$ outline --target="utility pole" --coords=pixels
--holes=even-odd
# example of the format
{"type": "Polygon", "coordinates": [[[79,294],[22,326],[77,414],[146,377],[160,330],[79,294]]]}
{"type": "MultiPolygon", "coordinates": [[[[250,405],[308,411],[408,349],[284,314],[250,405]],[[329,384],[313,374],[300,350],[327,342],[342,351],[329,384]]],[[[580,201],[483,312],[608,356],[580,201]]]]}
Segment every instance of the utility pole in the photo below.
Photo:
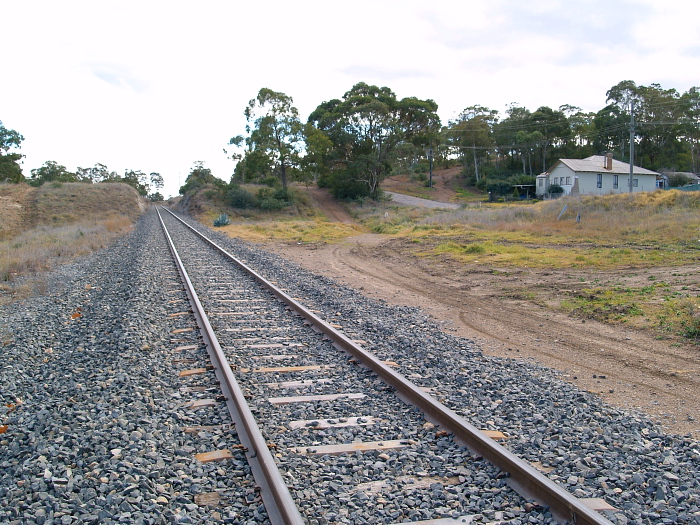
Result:
{"type": "Polygon", "coordinates": [[[629,192],[632,193],[633,191],[633,183],[634,161],[634,141],[635,137],[634,118],[634,103],[632,100],[630,103],[630,151],[629,174],[629,192]]]}
{"type": "Polygon", "coordinates": [[[432,145],[429,149],[428,153],[429,165],[429,187],[431,188],[433,187],[432,180],[433,157],[433,150],[432,145]]]}

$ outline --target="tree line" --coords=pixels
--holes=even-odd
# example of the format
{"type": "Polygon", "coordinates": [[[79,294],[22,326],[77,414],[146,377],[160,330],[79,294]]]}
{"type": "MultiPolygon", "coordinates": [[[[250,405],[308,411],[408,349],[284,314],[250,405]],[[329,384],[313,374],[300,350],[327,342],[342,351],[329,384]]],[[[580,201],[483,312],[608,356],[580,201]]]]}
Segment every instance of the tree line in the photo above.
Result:
{"type": "Polygon", "coordinates": [[[22,155],[18,152],[24,137],[16,131],[7,129],[0,120],[0,182],[27,182],[31,185],[37,187],[49,182],[81,182],[85,183],[118,182],[127,184],[135,188],[139,194],[153,200],[164,200],[160,191],[165,184],[162,175],[156,172],[146,174],[139,170],[126,170],[123,176],[114,171],[110,171],[105,164],[96,163],[94,167],[86,168],[78,167],[75,172],[71,172],[64,166],[54,161],[46,161],[41,167],[31,170],[30,178],[25,178],[19,165],[22,155]]]}
{"type": "Polygon", "coordinates": [[[612,152],[618,160],[629,162],[630,125],[634,113],[635,164],[653,170],[697,172],[700,168],[700,88],[694,87],[683,93],[654,84],[639,87],[632,81],[622,81],[606,92],[606,106],[596,112],[584,112],[577,106],[565,105],[555,109],[543,105],[533,111],[516,103],[510,104],[504,114],[480,105],[467,106],[455,119],[443,124],[438,116],[436,101],[409,97],[400,99],[388,88],[359,83],[339,98],[322,103],[302,122],[290,96],[264,87],[245,109],[246,133],[232,138],[226,151],[236,163],[231,184],[277,179],[284,189],[289,180],[312,182],[329,188],[337,198],[354,198],[377,195],[382,180],[392,173],[426,173],[433,162],[440,167],[462,166],[466,184],[503,193],[512,191],[513,184],[534,184],[534,178],[560,158],[580,158],[612,152]]]}
{"type": "MultiPolygon", "coordinates": [[[[657,171],[700,172],[700,88],[694,86],[684,93],[655,84],[643,86],[627,79],[608,89],[605,107],[596,112],[585,112],[573,105],[563,105],[556,109],[545,106],[532,110],[512,102],[504,113],[479,105],[468,106],[454,119],[443,124],[437,114],[438,104],[431,99],[398,98],[390,88],[358,83],[340,97],[322,103],[303,122],[290,95],[263,87],[243,110],[246,121],[245,134],[232,137],[224,151],[236,163],[229,183],[215,177],[200,163],[196,163],[180,192],[211,183],[237,206],[281,207],[289,201],[288,182],[295,181],[327,187],[338,198],[362,198],[379,196],[381,182],[392,173],[408,173],[424,179],[432,165],[445,168],[459,165],[463,168],[464,184],[500,194],[511,192],[514,185],[534,184],[534,178],[560,158],[580,158],[612,152],[618,160],[629,162],[630,125],[635,143],[633,164],[657,171]],[[240,185],[255,182],[268,186],[252,196],[240,185]]],[[[40,184],[49,180],[118,181],[133,185],[142,195],[158,196],[163,180],[159,174],[128,170],[121,176],[100,164],[71,172],[51,160],[39,168],[31,171],[30,184],[40,184]]],[[[19,165],[22,135],[0,125],[0,179],[17,182],[25,180],[19,165]]]]}

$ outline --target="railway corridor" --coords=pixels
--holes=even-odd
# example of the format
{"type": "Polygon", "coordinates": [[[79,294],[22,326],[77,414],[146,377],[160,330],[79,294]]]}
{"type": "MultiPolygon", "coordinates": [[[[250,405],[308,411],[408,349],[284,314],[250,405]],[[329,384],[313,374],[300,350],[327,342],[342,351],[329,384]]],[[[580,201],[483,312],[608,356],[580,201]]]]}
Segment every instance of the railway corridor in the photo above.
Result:
{"type": "Polygon", "coordinates": [[[174,217],[160,211],[199,299],[189,297],[154,209],[140,220],[136,229],[113,246],[47,276],[49,292],[1,312],[2,357],[0,425],[0,522],[13,524],[324,523],[547,523],[575,518],[577,523],[697,523],[700,516],[700,446],[689,438],[664,434],[655,424],[640,415],[606,406],[594,395],[576,389],[546,368],[527,362],[485,356],[474,342],[445,333],[418,310],[366,298],[351,288],[307,272],[256,247],[226,238],[184,218],[278,289],[262,288],[221,254],[204,245],[174,217]],[[568,498],[586,507],[566,507],[568,498]]]}

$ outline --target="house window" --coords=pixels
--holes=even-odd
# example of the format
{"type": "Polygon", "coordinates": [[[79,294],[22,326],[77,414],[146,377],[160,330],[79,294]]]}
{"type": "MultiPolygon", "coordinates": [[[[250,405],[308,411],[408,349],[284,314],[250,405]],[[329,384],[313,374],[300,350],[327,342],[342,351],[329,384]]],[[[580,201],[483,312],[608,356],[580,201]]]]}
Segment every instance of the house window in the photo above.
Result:
{"type": "Polygon", "coordinates": [[[597,174],[597,188],[602,188],[602,174],[597,174]]]}
{"type": "Polygon", "coordinates": [[[544,179],[539,179],[539,185],[540,187],[544,186],[544,179]]]}
{"type": "Polygon", "coordinates": [[[638,187],[638,179],[633,179],[633,187],[638,187]]]}
{"type": "Polygon", "coordinates": [[[571,178],[572,177],[568,176],[566,178],[566,185],[571,185],[571,178]]]}
{"type": "Polygon", "coordinates": [[[613,175],[613,189],[618,189],[619,185],[618,175],[613,175]]]}

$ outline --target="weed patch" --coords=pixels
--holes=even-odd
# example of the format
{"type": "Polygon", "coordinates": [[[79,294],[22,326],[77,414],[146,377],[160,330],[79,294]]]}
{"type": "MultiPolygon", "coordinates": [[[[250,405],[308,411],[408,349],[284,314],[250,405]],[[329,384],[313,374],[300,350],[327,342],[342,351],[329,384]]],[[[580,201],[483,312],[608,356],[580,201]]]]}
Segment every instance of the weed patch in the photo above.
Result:
{"type": "Polygon", "coordinates": [[[697,297],[675,298],[666,300],[661,310],[657,315],[659,330],[676,333],[697,342],[700,340],[700,301],[697,297]]]}
{"type": "Polygon", "coordinates": [[[633,300],[635,293],[620,293],[620,289],[584,289],[579,295],[562,301],[562,308],[579,317],[608,322],[625,322],[631,317],[644,315],[644,310],[633,300]]]}

